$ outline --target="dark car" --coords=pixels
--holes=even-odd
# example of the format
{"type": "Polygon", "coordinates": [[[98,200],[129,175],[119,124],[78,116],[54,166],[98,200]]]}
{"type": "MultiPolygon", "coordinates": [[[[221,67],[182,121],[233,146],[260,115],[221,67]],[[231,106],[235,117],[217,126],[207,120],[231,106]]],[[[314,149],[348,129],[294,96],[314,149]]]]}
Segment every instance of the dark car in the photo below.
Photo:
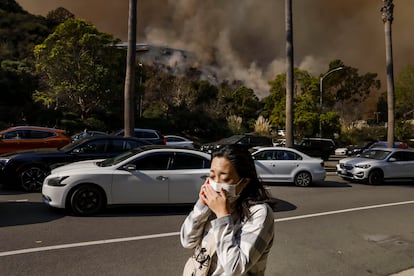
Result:
{"type": "Polygon", "coordinates": [[[238,144],[244,146],[249,149],[251,149],[257,147],[264,147],[273,146],[272,140],[270,137],[251,134],[243,134],[241,135],[234,135],[220,140],[215,142],[209,143],[202,145],[200,149],[205,152],[211,153],[214,150],[219,148],[224,145],[233,144],[238,144]]]}
{"type": "MultiPolygon", "coordinates": [[[[365,152],[373,148],[385,148],[389,147],[387,141],[370,141],[363,144],[364,145],[350,147],[348,153],[349,156],[353,155],[357,155],[365,152]]],[[[397,141],[395,141],[394,144],[394,148],[398,148],[407,149],[408,145],[405,143],[397,141]]]]}
{"type": "Polygon", "coordinates": [[[319,157],[326,161],[327,160],[329,160],[329,156],[334,154],[335,152],[335,147],[336,149],[335,143],[332,139],[324,138],[304,138],[299,144],[295,144],[293,147],[298,150],[310,156],[315,157],[319,157]]]}
{"type": "Polygon", "coordinates": [[[104,136],[95,136],[82,139],[70,144],[60,149],[46,149],[18,152],[0,156],[0,181],[5,185],[15,186],[20,187],[29,192],[40,191],[44,178],[49,174],[51,170],[57,167],[71,162],[94,159],[109,158],[134,148],[151,144],[147,142],[134,137],[104,136]]]}
{"type": "MultiPolygon", "coordinates": [[[[136,128],[134,128],[134,131],[135,137],[147,141],[152,144],[162,145],[166,145],[166,140],[164,136],[160,131],[152,129],[136,128]]],[[[120,131],[114,133],[114,135],[119,136],[124,136],[124,130],[120,130],[120,131]]]]}
{"type": "Polygon", "coordinates": [[[109,135],[106,133],[101,131],[89,130],[85,130],[81,132],[75,134],[70,137],[73,143],[74,142],[78,140],[81,139],[88,137],[95,136],[102,136],[109,135]]]}

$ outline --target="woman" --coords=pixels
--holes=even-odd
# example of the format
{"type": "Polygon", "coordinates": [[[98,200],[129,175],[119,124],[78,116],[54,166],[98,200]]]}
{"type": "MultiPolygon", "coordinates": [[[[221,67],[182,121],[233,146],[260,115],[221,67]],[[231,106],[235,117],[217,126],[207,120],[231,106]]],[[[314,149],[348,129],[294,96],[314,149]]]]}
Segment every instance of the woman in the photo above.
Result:
{"type": "Polygon", "coordinates": [[[274,228],[273,212],[269,205],[270,197],[258,179],[253,160],[249,151],[241,146],[233,145],[226,145],[212,153],[212,159],[209,177],[200,189],[199,198],[192,211],[185,220],[181,228],[181,242],[183,247],[195,249],[193,256],[187,263],[183,275],[192,275],[188,271],[208,266],[208,275],[264,275],[268,255],[273,244],[274,228]]]}

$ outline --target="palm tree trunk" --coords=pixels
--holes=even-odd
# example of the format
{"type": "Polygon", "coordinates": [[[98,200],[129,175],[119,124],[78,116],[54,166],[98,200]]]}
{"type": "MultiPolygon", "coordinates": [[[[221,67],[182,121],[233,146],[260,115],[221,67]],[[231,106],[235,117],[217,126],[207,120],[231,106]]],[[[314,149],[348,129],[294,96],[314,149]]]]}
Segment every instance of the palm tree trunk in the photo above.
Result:
{"type": "Polygon", "coordinates": [[[286,41],[286,103],[286,119],[285,126],[286,130],[285,134],[286,142],[286,147],[293,147],[293,95],[294,73],[294,63],[293,40],[293,34],[292,11],[292,0],[285,0],[285,15],[286,41]]]}
{"type": "Polygon", "coordinates": [[[393,0],[383,0],[384,5],[381,9],[383,22],[384,22],[385,37],[386,55],[386,61],[387,83],[387,100],[388,110],[387,137],[387,141],[388,147],[393,147],[394,143],[394,139],[395,119],[394,121],[395,113],[395,104],[394,81],[393,65],[392,42],[392,31],[391,27],[393,19],[393,9],[394,7],[393,0]]]}
{"type": "Polygon", "coordinates": [[[129,8],[128,31],[128,40],[126,74],[125,78],[124,95],[124,136],[134,136],[133,132],[134,126],[134,101],[135,79],[135,72],[136,50],[136,41],[137,19],[137,0],[129,0],[129,8]]]}

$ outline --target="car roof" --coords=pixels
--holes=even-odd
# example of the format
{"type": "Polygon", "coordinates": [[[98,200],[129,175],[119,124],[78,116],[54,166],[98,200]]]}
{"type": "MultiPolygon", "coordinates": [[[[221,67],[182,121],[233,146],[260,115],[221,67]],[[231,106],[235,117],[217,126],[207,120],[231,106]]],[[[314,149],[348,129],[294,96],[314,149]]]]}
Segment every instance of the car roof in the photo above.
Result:
{"type": "Polygon", "coordinates": [[[37,126],[14,126],[1,131],[1,133],[6,132],[13,130],[22,130],[26,129],[31,130],[39,130],[52,131],[65,132],[65,130],[56,128],[43,127],[37,126]]]}
{"type": "Polygon", "coordinates": [[[413,152],[414,152],[412,149],[397,148],[381,147],[376,147],[372,148],[369,148],[368,151],[375,150],[389,151],[396,152],[401,151],[408,152],[406,151],[413,152]]]}

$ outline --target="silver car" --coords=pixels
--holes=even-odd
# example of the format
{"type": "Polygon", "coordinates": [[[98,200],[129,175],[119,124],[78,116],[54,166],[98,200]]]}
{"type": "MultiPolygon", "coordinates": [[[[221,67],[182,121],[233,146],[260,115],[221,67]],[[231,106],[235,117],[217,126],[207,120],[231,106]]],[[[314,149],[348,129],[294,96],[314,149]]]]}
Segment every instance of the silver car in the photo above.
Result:
{"type": "Polygon", "coordinates": [[[252,154],[254,160],[257,173],[260,179],[265,182],[276,182],[293,183],[297,186],[301,186],[303,187],[308,186],[315,182],[323,181],[326,176],[326,172],[324,168],[324,161],[319,158],[313,158],[295,149],[283,147],[265,147],[259,149],[252,154]]]}
{"type": "Polygon", "coordinates": [[[348,180],[366,182],[372,185],[382,184],[385,180],[400,179],[414,179],[414,151],[408,149],[390,148],[372,148],[361,154],[356,157],[352,157],[341,159],[337,165],[337,175],[348,180]]]}

